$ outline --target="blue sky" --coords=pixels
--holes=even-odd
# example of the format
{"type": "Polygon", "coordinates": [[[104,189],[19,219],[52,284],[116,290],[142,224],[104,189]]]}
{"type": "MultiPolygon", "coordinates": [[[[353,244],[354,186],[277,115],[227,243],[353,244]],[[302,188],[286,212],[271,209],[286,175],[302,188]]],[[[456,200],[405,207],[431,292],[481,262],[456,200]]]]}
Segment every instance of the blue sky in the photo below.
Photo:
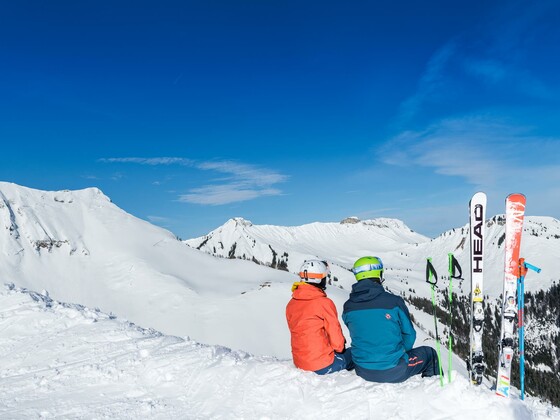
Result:
{"type": "Polygon", "coordinates": [[[399,218],[420,233],[432,236],[467,222],[467,204],[474,191],[485,190],[489,197],[488,215],[502,213],[507,193],[522,192],[528,197],[527,214],[560,217],[560,5],[557,1],[352,1],[201,1],[117,2],[21,1],[3,4],[0,21],[0,140],[2,155],[0,180],[45,190],[98,187],[124,210],[166,228],[184,239],[204,234],[238,215],[259,224],[296,225],[318,221],[338,221],[348,216],[399,218]]]}

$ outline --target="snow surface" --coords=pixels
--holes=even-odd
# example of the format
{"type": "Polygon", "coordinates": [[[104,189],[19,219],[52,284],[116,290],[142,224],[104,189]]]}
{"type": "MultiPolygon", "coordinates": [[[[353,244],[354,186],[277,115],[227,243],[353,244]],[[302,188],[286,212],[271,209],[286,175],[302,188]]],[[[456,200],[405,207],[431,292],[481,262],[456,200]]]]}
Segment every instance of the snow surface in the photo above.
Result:
{"type": "Polygon", "coordinates": [[[540,419],[560,417],[560,410],[529,397],[523,402],[516,398],[506,399],[495,396],[488,388],[471,386],[465,377],[454,374],[453,383],[440,387],[438,379],[414,377],[401,384],[378,384],[366,382],[350,371],[321,376],[296,369],[289,360],[254,355],[220,346],[203,345],[191,340],[162,334],[154,330],[145,329],[108,314],[79,305],[55,302],[47,296],[10,287],[0,288],[0,398],[0,417],[14,419],[43,418],[143,418],[166,419],[178,418],[201,419],[429,419],[540,419]]]}

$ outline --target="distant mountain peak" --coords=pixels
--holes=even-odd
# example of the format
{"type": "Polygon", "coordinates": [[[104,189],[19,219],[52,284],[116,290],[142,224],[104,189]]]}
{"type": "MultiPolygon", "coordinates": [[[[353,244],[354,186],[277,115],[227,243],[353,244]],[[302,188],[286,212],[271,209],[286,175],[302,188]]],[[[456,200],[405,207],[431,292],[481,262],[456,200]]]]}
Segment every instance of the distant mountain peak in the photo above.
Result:
{"type": "Polygon", "coordinates": [[[228,220],[225,225],[232,225],[235,227],[241,226],[242,227],[249,227],[253,225],[252,222],[241,217],[235,217],[228,220]]]}
{"type": "Polygon", "coordinates": [[[344,219],[339,223],[342,224],[356,224],[360,222],[360,220],[358,217],[352,216],[344,219]]]}
{"type": "Polygon", "coordinates": [[[355,216],[351,216],[344,219],[339,223],[342,225],[352,225],[361,224],[367,226],[372,226],[382,228],[387,228],[404,229],[408,231],[412,230],[402,221],[398,219],[388,218],[377,218],[365,220],[362,220],[355,216]]]}
{"type": "Polygon", "coordinates": [[[384,218],[380,217],[380,218],[371,219],[363,221],[364,224],[378,227],[383,228],[390,228],[405,229],[411,232],[411,229],[402,221],[398,219],[390,218],[384,218]]]}
{"type": "Polygon", "coordinates": [[[76,199],[83,201],[92,200],[98,200],[108,202],[112,202],[110,198],[103,193],[98,187],[92,187],[76,190],[67,190],[69,189],[50,191],[46,191],[18,185],[10,182],[0,181],[0,194],[8,199],[12,203],[19,204],[27,200],[34,200],[38,202],[53,201],[60,203],[72,203],[76,199]]]}

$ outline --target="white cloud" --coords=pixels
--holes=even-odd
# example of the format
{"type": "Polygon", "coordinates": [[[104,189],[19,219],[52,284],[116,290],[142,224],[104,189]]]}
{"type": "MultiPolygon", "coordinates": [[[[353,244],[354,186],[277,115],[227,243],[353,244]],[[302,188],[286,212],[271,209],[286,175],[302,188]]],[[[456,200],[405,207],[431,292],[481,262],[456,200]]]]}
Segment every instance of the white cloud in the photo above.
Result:
{"type": "Polygon", "coordinates": [[[251,188],[245,185],[238,184],[234,184],[215,185],[211,185],[193,189],[188,194],[180,195],[179,201],[197,204],[208,205],[220,205],[251,200],[259,197],[266,196],[280,195],[283,193],[280,190],[272,188],[265,188],[261,189],[255,188],[251,188]]]}
{"type": "Polygon", "coordinates": [[[149,158],[127,157],[122,158],[102,158],[98,160],[99,162],[110,163],[134,163],[153,166],[160,165],[175,165],[192,166],[194,162],[189,159],[174,157],[163,157],[149,158]]]}
{"type": "Polygon", "coordinates": [[[485,185],[497,185],[513,177],[527,176],[537,181],[541,173],[546,172],[547,176],[541,182],[558,178],[560,166],[554,164],[546,166],[544,162],[551,156],[560,155],[560,139],[543,138],[531,134],[530,128],[520,126],[486,115],[484,116],[468,116],[461,118],[446,119],[434,124],[422,131],[406,131],[390,140],[385,146],[382,153],[384,162],[393,165],[413,165],[434,168],[435,172],[442,175],[463,177],[468,183],[478,186],[485,185]],[[547,151],[546,155],[542,155],[534,161],[526,160],[528,150],[547,151]]]}
{"type": "Polygon", "coordinates": [[[228,161],[213,161],[200,163],[196,165],[199,169],[215,171],[231,175],[220,183],[208,185],[193,189],[186,194],[180,196],[179,200],[185,202],[210,205],[219,205],[250,200],[264,196],[269,196],[280,195],[283,193],[278,189],[272,187],[276,184],[286,181],[288,177],[282,174],[255,166],[228,161]]]}
{"type": "Polygon", "coordinates": [[[282,191],[274,187],[274,185],[286,181],[288,177],[280,173],[253,165],[245,164],[232,161],[211,161],[199,162],[189,159],[177,157],[155,157],[149,158],[124,157],[120,158],[107,158],[99,159],[100,162],[111,163],[130,163],[155,166],[160,165],[181,165],[205,171],[212,171],[227,175],[223,178],[215,179],[213,183],[194,188],[179,196],[179,201],[205,205],[219,205],[250,200],[265,196],[281,195],[282,191]]]}
{"type": "Polygon", "coordinates": [[[197,165],[198,168],[206,170],[213,170],[231,175],[236,179],[256,185],[261,186],[265,186],[282,182],[287,181],[287,176],[271,171],[250,165],[237,163],[229,161],[220,161],[216,162],[205,162],[197,165]]]}

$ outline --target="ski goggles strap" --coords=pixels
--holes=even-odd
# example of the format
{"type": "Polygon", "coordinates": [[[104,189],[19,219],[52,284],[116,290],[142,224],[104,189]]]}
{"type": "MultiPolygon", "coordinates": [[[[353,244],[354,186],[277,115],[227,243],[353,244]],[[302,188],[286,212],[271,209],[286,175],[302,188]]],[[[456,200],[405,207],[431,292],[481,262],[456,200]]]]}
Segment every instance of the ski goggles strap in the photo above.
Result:
{"type": "Polygon", "coordinates": [[[311,273],[306,270],[303,271],[299,273],[300,278],[305,279],[321,279],[325,277],[327,277],[327,273],[311,273]]]}

